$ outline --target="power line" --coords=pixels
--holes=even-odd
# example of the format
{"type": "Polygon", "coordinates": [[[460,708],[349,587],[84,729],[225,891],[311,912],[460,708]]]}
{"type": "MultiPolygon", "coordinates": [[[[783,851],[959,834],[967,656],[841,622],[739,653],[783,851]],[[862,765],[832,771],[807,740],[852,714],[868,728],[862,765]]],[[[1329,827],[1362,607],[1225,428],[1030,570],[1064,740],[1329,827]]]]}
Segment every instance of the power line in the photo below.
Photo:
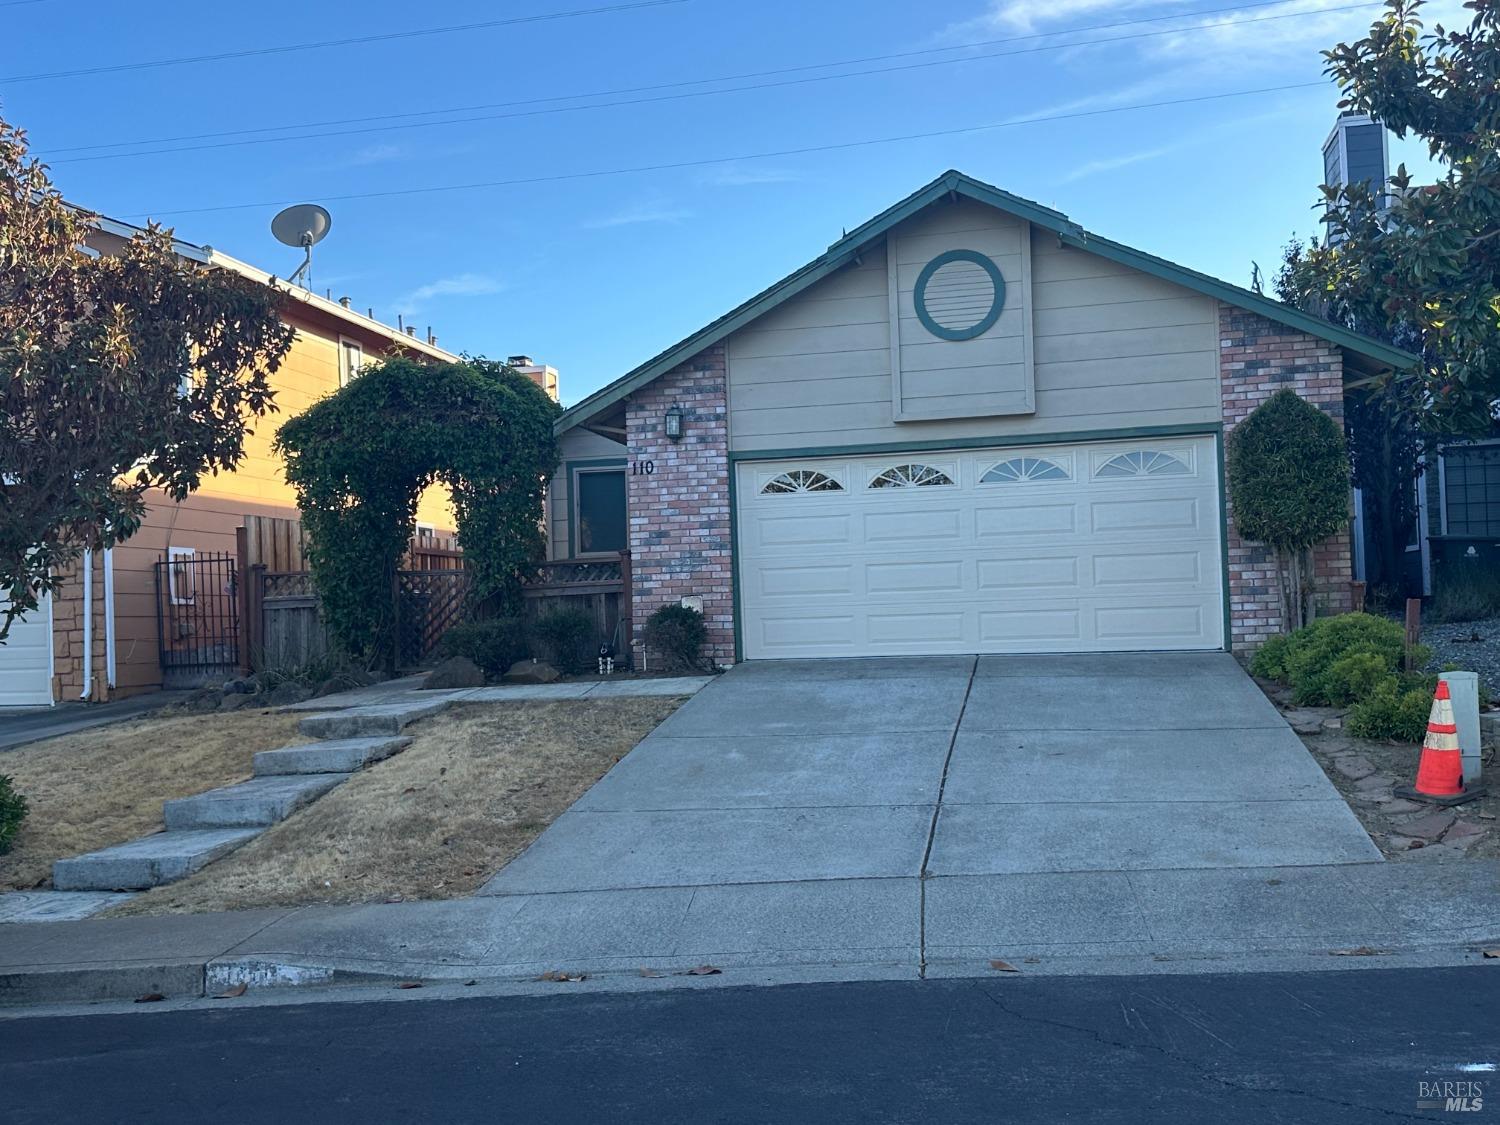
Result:
{"type": "Polygon", "coordinates": [[[182,65],[263,56],[492,29],[502,27],[645,9],[686,3],[690,0],[635,0],[633,2],[471,23],[384,33],[370,35],[191,56],[185,56],[58,71],[0,77],[0,84],[12,84],[161,68],[182,65]]]}
{"type": "MultiPolygon", "coordinates": [[[[1326,80],[1282,85],[1059,114],[1019,118],[998,122],[941,130],[727,156],[569,173],[558,173],[500,180],[334,195],[318,195],[323,202],[340,202],[603,178],[622,175],[686,169],[753,160],[777,158],[900,143],[910,141],[971,134],[1009,128],[1150,109],[1327,86],[1326,80]]],[[[153,218],[165,215],[189,215],[284,206],[297,201],[282,199],[132,214],[126,218],[153,218]]]]}
{"type": "MultiPolygon", "coordinates": [[[[78,162],[119,159],[357,135],[587,111],[609,108],[684,100],[728,94],[819,83],[1042,52],[1108,44],[1227,27],[1376,6],[1368,0],[1340,7],[1256,17],[1221,24],[1159,30],[1066,43],[1048,44],[954,58],[923,61],[835,74],[784,79],[717,89],[674,93],[572,106],[559,106],[400,124],[387,123],[354,128],[306,132],[288,136],[255,138],[116,153],[104,153],[51,160],[54,165],[78,162]]],[[[413,115],[401,114],[367,119],[386,122],[413,115]]]]}

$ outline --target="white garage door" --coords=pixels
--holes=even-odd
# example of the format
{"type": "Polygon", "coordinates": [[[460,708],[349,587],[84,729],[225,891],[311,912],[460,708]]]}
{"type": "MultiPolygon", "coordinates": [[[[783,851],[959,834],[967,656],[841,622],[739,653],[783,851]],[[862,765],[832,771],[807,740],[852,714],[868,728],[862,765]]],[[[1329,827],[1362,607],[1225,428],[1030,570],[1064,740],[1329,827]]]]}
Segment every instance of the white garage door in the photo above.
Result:
{"type": "Polygon", "coordinates": [[[1223,594],[1217,461],[1212,437],[1133,442],[741,463],[737,468],[736,509],[744,656],[749,659],[868,655],[1219,649],[1223,643],[1223,594]]]}
{"type": "Polygon", "coordinates": [[[51,684],[52,623],[50,598],[44,598],[39,609],[14,622],[4,644],[0,644],[0,706],[45,705],[52,703],[51,684]]]}

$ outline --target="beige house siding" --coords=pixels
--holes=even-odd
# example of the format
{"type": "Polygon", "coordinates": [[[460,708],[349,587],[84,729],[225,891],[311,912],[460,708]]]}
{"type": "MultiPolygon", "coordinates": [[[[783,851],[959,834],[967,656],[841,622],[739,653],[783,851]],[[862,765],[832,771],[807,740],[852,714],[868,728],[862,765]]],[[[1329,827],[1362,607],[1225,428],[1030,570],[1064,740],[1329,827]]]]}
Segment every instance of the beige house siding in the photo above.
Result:
{"type": "MultiPolygon", "coordinates": [[[[1035,384],[1035,413],[899,423],[894,420],[887,258],[883,247],[874,248],[858,263],[810,288],[728,338],[730,441],[735,452],[1059,434],[1149,426],[1215,424],[1220,421],[1217,318],[1215,300],[1080,250],[1060,247],[1051,233],[1030,230],[1035,384]]],[[[964,247],[988,228],[1017,228],[1016,219],[976,203],[962,201],[933,209],[896,229],[903,286],[909,287],[908,248],[917,244],[933,250],[964,247]]],[[[983,365],[1010,355],[1016,330],[1003,313],[994,342],[986,336],[957,346],[981,364],[972,376],[983,378],[983,365]]],[[[1002,260],[1008,288],[1007,307],[1026,308],[1020,280],[1002,260]]],[[[915,320],[902,320],[903,356],[911,355],[904,342],[921,329],[915,320]]],[[[943,363],[968,362],[945,355],[943,363]]]]}
{"type": "Polygon", "coordinates": [[[554,560],[570,558],[569,546],[570,462],[616,459],[624,461],[627,451],[623,445],[579,426],[565,432],[559,439],[559,469],[549,484],[547,501],[548,521],[548,558],[554,560]]]}

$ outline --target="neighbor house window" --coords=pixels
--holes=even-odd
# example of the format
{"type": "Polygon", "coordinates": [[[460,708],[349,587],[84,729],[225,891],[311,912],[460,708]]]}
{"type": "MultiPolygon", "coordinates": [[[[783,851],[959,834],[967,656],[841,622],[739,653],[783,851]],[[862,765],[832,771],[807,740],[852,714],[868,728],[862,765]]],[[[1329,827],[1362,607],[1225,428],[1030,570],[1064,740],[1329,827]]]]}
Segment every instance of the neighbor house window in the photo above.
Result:
{"type": "Polygon", "coordinates": [[[195,598],[195,569],[193,562],[195,555],[195,548],[173,546],[168,548],[168,581],[170,602],[175,605],[192,604],[195,598]]]}
{"type": "Polygon", "coordinates": [[[1456,536],[1485,537],[1500,536],[1500,445],[1447,447],[1444,451],[1444,478],[1446,534],[1456,536]]]}
{"type": "Polygon", "coordinates": [[[356,341],[341,337],[339,344],[339,387],[345,387],[360,371],[364,363],[362,346],[356,341]]]}
{"type": "Polygon", "coordinates": [[[579,555],[617,553],[628,547],[625,473],[623,469],[588,469],[574,471],[574,489],[575,553],[579,555]]]}

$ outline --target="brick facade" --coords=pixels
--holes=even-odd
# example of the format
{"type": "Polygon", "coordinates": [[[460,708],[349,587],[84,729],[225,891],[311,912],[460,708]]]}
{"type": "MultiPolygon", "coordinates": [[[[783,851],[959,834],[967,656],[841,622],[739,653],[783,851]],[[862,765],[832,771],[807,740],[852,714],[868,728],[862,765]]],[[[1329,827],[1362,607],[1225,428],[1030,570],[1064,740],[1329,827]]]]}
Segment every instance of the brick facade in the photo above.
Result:
{"type": "MultiPolygon", "coordinates": [[[[1223,304],[1219,305],[1221,400],[1226,434],[1264,400],[1287,386],[1343,424],[1342,354],[1336,346],[1280,325],[1257,314],[1223,304]]],[[[1228,560],[1231,612],[1231,648],[1246,652],[1282,630],[1282,611],[1273,551],[1263,545],[1242,540],[1234,526],[1231,509],[1228,533],[1228,560]]],[[[1314,579],[1320,612],[1346,612],[1351,608],[1352,548],[1348,529],[1320,544],[1314,551],[1314,579]]]]}
{"type": "Polygon", "coordinates": [[[734,663],[734,649],[726,362],[723,345],[711,347],[636,392],[627,402],[627,490],[635,620],[637,627],[659,607],[687,596],[701,597],[708,630],[707,655],[720,664],[734,663]],[[673,443],[664,434],[664,413],[675,403],[685,412],[683,439],[673,443]],[[649,463],[655,470],[649,474],[639,471],[649,463]]]}

